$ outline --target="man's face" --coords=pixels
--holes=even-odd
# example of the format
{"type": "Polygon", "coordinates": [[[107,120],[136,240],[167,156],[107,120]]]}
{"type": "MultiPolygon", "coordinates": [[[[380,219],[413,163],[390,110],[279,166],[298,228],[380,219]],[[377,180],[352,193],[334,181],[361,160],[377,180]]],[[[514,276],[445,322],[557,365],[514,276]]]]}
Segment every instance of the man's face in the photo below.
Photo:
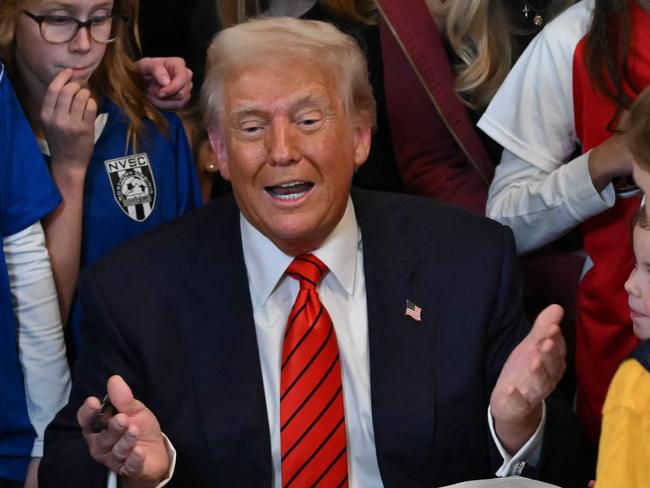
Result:
{"type": "Polygon", "coordinates": [[[366,160],[370,144],[370,126],[352,116],[348,117],[334,77],[313,65],[301,64],[289,66],[279,63],[273,67],[244,67],[231,74],[225,81],[221,128],[208,131],[223,177],[231,181],[239,208],[247,220],[284,252],[290,255],[296,255],[316,249],[335,227],[345,211],[354,170],[366,160]]]}
{"type": "Polygon", "coordinates": [[[636,225],[633,232],[633,244],[636,261],[635,267],[625,284],[625,288],[628,294],[628,298],[635,335],[641,340],[650,339],[650,230],[648,230],[636,225]]]}

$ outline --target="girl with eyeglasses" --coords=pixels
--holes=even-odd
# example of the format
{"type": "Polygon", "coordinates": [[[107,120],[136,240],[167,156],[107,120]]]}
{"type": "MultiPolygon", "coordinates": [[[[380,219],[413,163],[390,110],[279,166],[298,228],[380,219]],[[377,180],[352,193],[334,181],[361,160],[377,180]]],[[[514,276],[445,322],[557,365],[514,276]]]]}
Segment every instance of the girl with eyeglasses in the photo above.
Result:
{"type": "MultiPolygon", "coordinates": [[[[71,328],[72,357],[78,354],[80,314],[74,295],[79,269],[94,262],[118,244],[131,237],[200,205],[201,201],[190,153],[180,120],[173,114],[159,112],[146,97],[146,84],[132,58],[138,44],[137,20],[138,0],[3,0],[0,6],[0,50],[32,128],[47,159],[53,179],[63,198],[63,203],[43,220],[64,322],[71,328]]],[[[135,274],[124,279],[146,279],[135,274]]]]}
{"type": "MultiPolygon", "coordinates": [[[[3,398],[0,404],[0,487],[35,487],[38,465],[42,454],[44,429],[57,411],[67,402],[70,380],[58,301],[40,219],[58,207],[61,200],[33,137],[33,133],[10,83],[7,69],[0,58],[0,227],[4,244],[0,251],[0,388],[3,398]]],[[[191,88],[191,74],[179,58],[145,58],[138,63],[138,69],[148,80],[147,95],[154,104],[170,108],[180,108],[187,99],[191,88]]],[[[22,9],[32,8],[22,2],[2,1],[0,5],[0,51],[11,62],[13,79],[34,80],[27,74],[21,75],[17,67],[13,37],[17,29],[17,18],[22,9]]],[[[56,42],[63,39],[50,37],[70,30],[71,20],[55,16],[37,20],[39,27],[44,25],[47,38],[56,42]]],[[[23,103],[35,107],[40,92],[34,84],[20,83],[23,103]]],[[[85,20],[95,36],[104,35],[107,18],[94,18],[85,20]]],[[[41,127],[37,112],[31,111],[34,128],[41,127]]],[[[123,19],[110,28],[116,32],[124,27],[123,19]]],[[[28,65],[21,57],[23,70],[28,65]]]]}

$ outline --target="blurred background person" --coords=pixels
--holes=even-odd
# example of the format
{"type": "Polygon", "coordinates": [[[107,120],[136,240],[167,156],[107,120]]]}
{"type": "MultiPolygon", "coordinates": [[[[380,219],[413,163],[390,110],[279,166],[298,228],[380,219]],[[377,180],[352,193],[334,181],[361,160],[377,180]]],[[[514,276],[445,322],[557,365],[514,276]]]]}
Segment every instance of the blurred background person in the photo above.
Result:
{"type": "MultiPolygon", "coordinates": [[[[633,352],[620,365],[609,387],[603,411],[602,430],[599,445],[596,488],[614,488],[622,486],[636,488],[650,486],[650,471],[647,466],[650,456],[650,224],[645,204],[635,217],[633,223],[633,246],[636,264],[625,285],[631,312],[633,332],[640,342],[633,352]]],[[[636,182],[646,196],[650,191],[650,88],[646,88],[638,97],[631,110],[629,134],[629,143],[633,158],[633,174],[636,182]]]]}
{"type": "Polygon", "coordinates": [[[598,439],[601,411],[607,388],[616,368],[638,343],[632,332],[627,295],[623,285],[632,268],[629,222],[640,206],[640,193],[631,178],[632,158],[629,146],[626,111],[639,92],[650,83],[650,2],[646,0],[584,0],[567,10],[542,31],[516,63],[479,122],[479,127],[505,148],[490,190],[487,215],[513,228],[519,253],[532,252],[579,226],[588,258],[578,290],[576,343],[577,409],[594,442],[598,439]]]}

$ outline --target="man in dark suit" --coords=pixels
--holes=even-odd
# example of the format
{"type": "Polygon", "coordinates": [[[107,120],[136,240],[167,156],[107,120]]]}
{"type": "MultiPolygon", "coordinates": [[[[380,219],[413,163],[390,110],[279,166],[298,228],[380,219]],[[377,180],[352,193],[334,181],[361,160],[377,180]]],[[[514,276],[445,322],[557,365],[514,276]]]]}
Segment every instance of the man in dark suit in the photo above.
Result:
{"type": "Polygon", "coordinates": [[[562,310],[554,306],[541,313],[531,331],[523,318],[512,236],[506,228],[426,199],[349,190],[354,170],[367,159],[375,105],[362,56],[354,41],[325,23],[271,18],[224,30],[211,45],[203,94],[211,142],[224,177],[232,182],[234,197],[227,197],[126,245],[86,273],[80,290],[85,306],[85,346],[78,363],[70,402],[48,429],[40,476],[41,486],[94,487],[118,475],[124,487],[178,486],[182,487],[343,486],[437,486],[467,479],[513,474],[527,468],[546,480],[582,486],[589,475],[577,469],[581,446],[573,416],[549,395],[564,371],[565,346],[558,328],[562,310]],[[92,428],[105,389],[117,412],[98,434],[92,428]]]}

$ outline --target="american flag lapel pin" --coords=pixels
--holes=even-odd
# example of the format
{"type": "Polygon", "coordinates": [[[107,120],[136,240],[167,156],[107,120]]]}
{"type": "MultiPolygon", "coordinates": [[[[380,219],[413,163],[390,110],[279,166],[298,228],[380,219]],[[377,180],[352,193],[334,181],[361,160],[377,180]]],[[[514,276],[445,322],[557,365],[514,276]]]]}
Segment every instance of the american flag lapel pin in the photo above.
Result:
{"type": "Polygon", "coordinates": [[[408,299],[406,299],[406,305],[404,315],[409,317],[417,322],[421,322],[421,316],[422,308],[416,305],[415,303],[408,299]]]}

